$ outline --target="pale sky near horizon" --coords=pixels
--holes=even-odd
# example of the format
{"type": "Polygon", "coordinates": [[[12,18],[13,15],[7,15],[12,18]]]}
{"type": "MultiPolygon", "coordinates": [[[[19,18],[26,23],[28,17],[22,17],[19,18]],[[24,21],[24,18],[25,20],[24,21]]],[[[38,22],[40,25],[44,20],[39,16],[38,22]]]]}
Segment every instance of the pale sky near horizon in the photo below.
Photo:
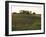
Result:
{"type": "Polygon", "coordinates": [[[19,13],[21,9],[22,10],[32,11],[32,13],[35,12],[37,14],[42,14],[43,10],[43,7],[41,6],[32,6],[20,5],[12,5],[12,12],[15,12],[19,13]]]}

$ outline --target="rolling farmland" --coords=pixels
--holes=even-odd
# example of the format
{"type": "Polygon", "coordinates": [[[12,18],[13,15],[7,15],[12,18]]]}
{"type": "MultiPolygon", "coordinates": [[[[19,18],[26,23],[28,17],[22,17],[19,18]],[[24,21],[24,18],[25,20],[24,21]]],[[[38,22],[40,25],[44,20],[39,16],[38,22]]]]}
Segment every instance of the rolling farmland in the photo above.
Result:
{"type": "Polygon", "coordinates": [[[23,30],[37,30],[41,29],[41,15],[39,14],[34,14],[36,15],[30,14],[12,14],[12,31],[16,31],[23,30]]]}

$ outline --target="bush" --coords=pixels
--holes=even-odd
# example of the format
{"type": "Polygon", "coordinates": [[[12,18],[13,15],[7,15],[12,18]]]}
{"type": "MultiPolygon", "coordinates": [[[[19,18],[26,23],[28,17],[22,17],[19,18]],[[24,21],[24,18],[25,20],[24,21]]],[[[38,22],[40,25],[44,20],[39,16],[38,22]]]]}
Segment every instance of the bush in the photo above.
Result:
{"type": "Polygon", "coordinates": [[[34,11],[33,14],[36,14],[34,11]]]}

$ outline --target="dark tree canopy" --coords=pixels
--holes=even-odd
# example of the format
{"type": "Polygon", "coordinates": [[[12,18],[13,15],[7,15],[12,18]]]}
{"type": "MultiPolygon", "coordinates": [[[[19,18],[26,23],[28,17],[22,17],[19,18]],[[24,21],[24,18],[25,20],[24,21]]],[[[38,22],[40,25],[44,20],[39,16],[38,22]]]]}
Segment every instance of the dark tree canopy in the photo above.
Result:
{"type": "Polygon", "coordinates": [[[29,14],[29,11],[25,10],[27,11],[23,10],[20,10],[20,13],[25,14],[29,14]]]}
{"type": "MultiPolygon", "coordinates": [[[[20,10],[19,14],[37,14],[34,12],[32,13],[32,11],[24,10],[20,10]]],[[[17,14],[17,12],[13,12],[13,14],[17,14]]]]}
{"type": "Polygon", "coordinates": [[[16,12],[13,12],[13,14],[16,14],[16,12]]]}
{"type": "Polygon", "coordinates": [[[36,14],[34,11],[33,14],[36,14]]]}

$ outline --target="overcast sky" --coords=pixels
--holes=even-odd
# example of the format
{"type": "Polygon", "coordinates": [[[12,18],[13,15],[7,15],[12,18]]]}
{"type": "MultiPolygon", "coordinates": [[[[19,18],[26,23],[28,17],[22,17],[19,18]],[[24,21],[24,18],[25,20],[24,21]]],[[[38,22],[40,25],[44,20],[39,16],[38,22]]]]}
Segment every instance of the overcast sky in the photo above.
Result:
{"type": "Polygon", "coordinates": [[[35,6],[31,5],[33,6],[30,6],[26,5],[28,6],[24,5],[14,5],[10,6],[12,7],[12,12],[15,12],[19,13],[21,9],[22,10],[32,11],[32,13],[35,12],[37,14],[42,14],[43,10],[43,7],[41,6],[35,6]]]}

